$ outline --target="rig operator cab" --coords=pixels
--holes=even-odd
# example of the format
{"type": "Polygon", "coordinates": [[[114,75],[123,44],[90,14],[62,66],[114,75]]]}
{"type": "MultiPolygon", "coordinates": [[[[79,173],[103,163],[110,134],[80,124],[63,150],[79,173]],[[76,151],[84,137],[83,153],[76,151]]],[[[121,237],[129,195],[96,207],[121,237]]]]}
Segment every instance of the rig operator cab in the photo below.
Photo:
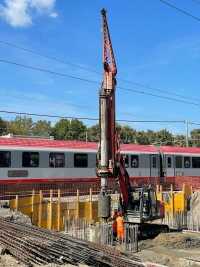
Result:
{"type": "Polygon", "coordinates": [[[126,220],[131,223],[135,223],[139,224],[152,220],[162,219],[164,215],[164,212],[163,203],[157,200],[156,194],[154,189],[150,188],[129,188],[128,195],[128,199],[127,208],[125,212],[124,212],[126,220]]]}

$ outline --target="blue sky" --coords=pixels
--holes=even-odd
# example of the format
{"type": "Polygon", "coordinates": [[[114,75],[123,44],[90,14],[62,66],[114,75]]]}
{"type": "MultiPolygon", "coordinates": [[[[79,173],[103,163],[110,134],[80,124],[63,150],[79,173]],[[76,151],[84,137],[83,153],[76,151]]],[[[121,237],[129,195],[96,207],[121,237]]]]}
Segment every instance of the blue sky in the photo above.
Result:
{"type": "MultiPolygon", "coordinates": [[[[182,122],[186,119],[197,124],[189,124],[189,132],[194,129],[200,128],[200,1],[188,0],[165,0],[170,4],[199,19],[196,19],[183,13],[158,0],[101,1],[89,1],[33,0],[0,0],[0,60],[11,62],[62,74],[68,76],[55,75],[51,73],[38,71],[0,61],[0,110],[61,116],[71,116],[79,118],[98,118],[98,92],[102,79],[102,39],[100,10],[104,7],[107,11],[107,19],[117,65],[116,116],[117,120],[161,121],[183,121],[178,123],[168,122],[163,123],[147,122],[120,122],[121,125],[129,125],[138,131],[150,129],[154,131],[158,131],[165,128],[176,135],[186,133],[186,124],[182,122]],[[43,54],[61,60],[57,61],[13,47],[4,42],[43,54]],[[75,79],[66,76],[88,80],[92,82],[75,79]],[[62,60],[71,64],[66,64],[62,60]]],[[[44,119],[52,121],[52,125],[60,119],[54,118],[31,116],[34,121],[44,119]]],[[[0,113],[1,117],[7,120],[15,118],[17,114],[0,113]]],[[[88,128],[99,121],[82,120],[88,128]]]]}

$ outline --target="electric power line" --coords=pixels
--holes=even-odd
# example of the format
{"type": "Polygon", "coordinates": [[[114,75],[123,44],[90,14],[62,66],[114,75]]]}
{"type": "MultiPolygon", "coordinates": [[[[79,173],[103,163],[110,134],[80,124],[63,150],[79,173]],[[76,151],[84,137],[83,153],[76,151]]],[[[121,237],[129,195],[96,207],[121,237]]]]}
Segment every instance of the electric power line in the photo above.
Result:
{"type": "MultiPolygon", "coordinates": [[[[98,108],[87,106],[74,104],[66,102],[63,102],[52,100],[41,98],[32,97],[24,95],[15,94],[13,93],[9,93],[2,91],[0,91],[0,94],[3,95],[10,96],[16,98],[28,99],[29,100],[38,101],[42,102],[55,104],[62,105],[70,106],[75,107],[89,109],[94,110],[98,110],[98,108]]],[[[161,119],[161,117],[145,115],[123,111],[117,111],[117,114],[121,114],[131,116],[145,117],[150,118],[156,118],[161,119]]],[[[170,120],[172,119],[165,118],[165,119],[170,120]]]]}
{"type": "Polygon", "coordinates": [[[50,73],[56,75],[62,76],[74,79],[79,80],[85,81],[98,84],[102,84],[100,83],[95,81],[89,80],[82,78],[77,77],[69,75],[56,72],[51,71],[38,68],[30,66],[17,63],[4,60],[0,59],[0,61],[6,63],[18,66],[27,68],[43,72],[50,73]]]}
{"type": "MultiPolygon", "coordinates": [[[[50,115],[44,114],[31,113],[21,112],[16,112],[10,111],[0,110],[0,113],[5,113],[21,115],[35,116],[44,117],[55,118],[66,119],[70,119],[87,120],[94,120],[98,121],[100,119],[98,118],[83,118],[85,117],[79,118],[81,117],[65,116],[50,115]]],[[[172,121],[174,120],[168,121],[164,121],[158,120],[160,121],[152,120],[148,120],[150,121],[144,120],[146,121],[140,120],[116,120],[116,121],[133,122],[166,122],[164,123],[169,122],[169,123],[173,122],[178,123],[182,122],[182,123],[185,121],[172,121]]]]}
{"type": "MultiPolygon", "coordinates": [[[[92,70],[88,68],[82,67],[82,66],[71,63],[46,55],[29,49],[13,44],[0,40],[0,42],[25,51],[36,54],[40,56],[46,57],[46,58],[60,62],[79,68],[95,73],[103,75],[101,74],[103,73],[96,71],[92,70]]],[[[200,100],[184,96],[177,94],[167,92],[163,90],[158,89],[143,85],[129,81],[123,79],[117,78],[117,80],[118,80],[135,85],[141,87],[148,89],[149,89],[160,92],[167,94],[173,95],[175,96],[184,98],[197,101],[200,101],[200,100]]]]}
{"type": "Polygon", "coordinates": [[[200,125],[200,123],[188,122],[190,124],[196,125],[200,125]]]}
{"type": "MultiPolygon", "coordinates": [[[[50,73],[56,75],[62,76],[74,79],[97,84],[101,84],[100,82],[94,81],[73,76],[56,72],[51,71],[38,68],[26,65],[21,64],[0,59],[0,62],[6,63],[18,66],[35,70],[43,72],[50,73]]],[[[157,95],[144,92],[138,91],[139,90],[130,89],[122,87],[115,87],[120,89],[133,92],[146,95],[155,97],[169,100],[183,103],[193,105],[200,106],[200,104],[189,102],[181,100],[171,98],[157,95]]]]}
{"type": "Polygon", "coordinates": [[[162,0],[159,0],[159,1],[164,3],[164,4],[168,5],[173,8],[191,17],[195,19],[200,21],[200,19],[195,17],[188,13],[170,4],[162,0]]]}
{"type": "Polygon", "coordinates": [[[69,106],[82,108],[94,110],[98,110],[97,108],[81,105],[74,104],[66,102],[62,102],[53,100],[46,99],[44,98],[40,98],[32,97],[25,95],[21,95],[12,93],[8,93],[3,91],[0,91],[0,94],[3,95],[10,96],[15,98],[19,98],[31,100],[37,101],[50,103],[53,104],[65,105],[69,106]]]}
{"type": "Polygon", "coordinates": [[[200,2],[199,2],[195,0],[192,0],[195,2],[199,4],[200,4],[200,2]]]}

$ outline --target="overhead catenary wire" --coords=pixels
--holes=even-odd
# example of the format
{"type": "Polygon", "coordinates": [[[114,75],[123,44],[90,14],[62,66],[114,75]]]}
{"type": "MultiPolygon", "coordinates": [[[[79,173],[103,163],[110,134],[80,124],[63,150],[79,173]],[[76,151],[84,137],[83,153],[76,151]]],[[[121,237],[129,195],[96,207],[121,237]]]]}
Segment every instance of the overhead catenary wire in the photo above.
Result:
{"type": "MultiPolygon", "coordinates": [[[[4,91],[0,91],[0,95],[4,95],[9,96],[16,98],[20,98],[25,99],[42,102],[47,103],[62,105],[70,106],[75,107],[81,108],[94,110],[98,110],[98,108],[88,106],[80,105],[79,105],[72,103],[60,101],[51,100],[43,98],[38,98],[30,96],[17,94],[5,92],[4,91]]],[[[162,119],[164,118],[162,117],[152,116],[135,113],[133,113],[125,111],[117,111],[117,114],[121,114],[131,116],[136,116],[141,117],[162,119]]],[[[166,118],[163,119],[169,120],[171,120],[172,119],[166,118]]]]}
{"type": "MultiPolygon", "coordinates": [[[[102,73],[88,68],[83,67],[79,65],[75,64],[59,59],[34,51],[17,45],[1,40],[0,39],[0,43],[2,43],[28,52],[36,54],[40,56],[46,57],[46,58],[60,62],[82,69],[95,73],[102,75],[102,73]]],[[[125,80],[120,78],[117,78],[117,80],[125,82],[131,84],[148,89],[167,94],[173,95],[179,97],[181,97],[187,99],[198,101],[200,101],[200,100],[188,97],[173,93],[170,92],[170,93],[163,90],[158,89],[144,85],[137,83],[133,83],[135,82],[125,80]]]]}
{"type": "Polygon", "coordinates": [[[199,21],[200,21],[200,19],[196,17],[195,17],[192,15],[174,6],[162,0],[158,0],[161,2],[179,11],[199,21]]]}
{"type": "MultiPolygon", "coordinates": [[[[62,76],[78,80],[82,80],[83,81],[98,84],[102,84],[99,82],[82,78],[65,74],[60,73],[35,67],[22,64],[5,60],[1,59],[0,58],[0,62],[6,63],[22,67],[32,69],[38,71],[49,73],[56,75],[62,76]]],[[[189,102],[181,100],[171,98],[157,95],[144,92],[132,89],[121,87],[117,86],[116,88],[123,90],[129,91],[137,93],[146,95],[155,97],[169,100],[184,103],[186,104],[200,106],[200,104],[196,103],[189,102]]]]}
{"type": "Polygon", "coordinates": [[[196,1],[198,0],[192,0],[195,2],[199,4],[200,4],[200,2],[196,1]]]}
{"type": "MultiPolygon", "coordinates": [[[[21,115],[35,116],[44,117],[55,118],[66,119],[70,119],[87,120],[94,120],[98,121],[100,119],[98,118],[90,118],[82,117],[66,116],[50,115],[44,114],[30,113],[22,112],[18,112],[10,111],[0,110],[0,113],[7,113],[19,115],[21,115]]],[[[116,121],[133,122],[167,122],[172,123],[170,122],[182,123],[185,121],[183,120],[177,120],[165,121],[157,120],[159,121],[153,120],[121,120],[116,120],[116,121]]]]}

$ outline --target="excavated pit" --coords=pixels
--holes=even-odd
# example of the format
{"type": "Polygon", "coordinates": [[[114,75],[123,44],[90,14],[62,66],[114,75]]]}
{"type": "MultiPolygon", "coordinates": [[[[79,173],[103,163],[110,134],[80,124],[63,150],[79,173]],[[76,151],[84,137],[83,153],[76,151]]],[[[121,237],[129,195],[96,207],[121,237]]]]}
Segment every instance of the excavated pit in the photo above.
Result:
{"type": "MultiPolygon", "coordinates": [[[[138,246],[140,251],[134,255],[141,259],[145,266],[151,267],[153,266],[184,267],[191,266],[195,267],[200,266],[200,233],[197,233],[184,231],[182,232],[173,232],[162,234],[153,239],[140,240],[138,246]]],[[[31,220],[25,215],[19,212],[15,212],[11,211],[7,203],[8,202],[0,202],[0,218],[6,219],[11,222],[16,222],[20,224],[32,225],[31,220]]],[[[26,265],[19,261],[16,257],[12,256],[9,252],[5,247],[0,247],[0,267],[17,266],[22,267],[26,265]]],[[[193,211],[200,212],[200,192],[195,192],[190,199],[190,203],[193,211]]],[[[84,267],[88,267],[89,265],[80,264],[78,265],[64,264],[61,266],[68,267],[77,266],[84,267]]],[[[45,265],[33,265],[36,266],[57,267],[61,265],[49,263],[45,265]]],[[[114,250],[124,251],[124,245],[117,245],[114,250]]]]}

